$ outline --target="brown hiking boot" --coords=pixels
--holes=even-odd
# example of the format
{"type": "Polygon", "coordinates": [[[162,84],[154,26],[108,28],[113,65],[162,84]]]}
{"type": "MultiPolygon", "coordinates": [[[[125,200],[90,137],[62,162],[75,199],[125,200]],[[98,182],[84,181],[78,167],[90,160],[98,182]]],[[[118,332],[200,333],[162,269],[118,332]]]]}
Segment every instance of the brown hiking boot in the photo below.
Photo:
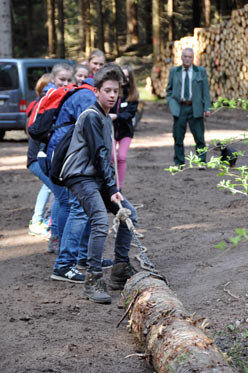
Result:
{"type": "Polygon", "coordinates": [[[113,265],[110,280],[110,287],[114,290],[123,290],[124,287],[127,280],[131,277],[137,272],[134,267],[133,268],[129,262],[121,262],[123,263],[118,263],[113,265]]]}
{"type": "Polygon", "coordinates": [[[84,283],[83,293],[83,297],[87,299],[91,300],[97,303],[107,304],[111,303],[111,297],[107,292],[107,287],[102,277],[103,277],[102,272],[93,272],[91,273],[86,273],[86,279],[84,283]]]}

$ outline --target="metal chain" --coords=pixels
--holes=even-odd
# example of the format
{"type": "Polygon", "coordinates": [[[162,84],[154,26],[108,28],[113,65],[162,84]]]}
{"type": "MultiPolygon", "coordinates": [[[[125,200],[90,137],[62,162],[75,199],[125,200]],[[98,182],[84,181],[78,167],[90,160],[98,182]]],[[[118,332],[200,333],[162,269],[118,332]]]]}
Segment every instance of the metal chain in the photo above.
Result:
{"type": "MultiPolygon", "coordinates": [[[[135,257],[140,263],[141,268],[148,271],[155,273],[157,273],[157,269],[156,271],[154,265],[146,255],[147,249],[147,248],[143,246],[142,245],[139,239],[144,237],[144,235],[136,231],[134,226],[126,211],[124,211],[128,209],[123,209],[121,205],[120,204],[120,209],[116,216],[114,217],[113,222],[112,229],[114,232],[116,238],[117,231],[119,226],[120,220],[119,216],[122,215],[121,220],[125,221],[129,230],[131,232],[133,240],[136,243],[131,243],[132,246],[137,247],[138,247],[139,251],[139,254],[136,254],[135,257]]],[[[135,205],[136,209],[144,206],[141,204],[139,205],[135,205]]]]}

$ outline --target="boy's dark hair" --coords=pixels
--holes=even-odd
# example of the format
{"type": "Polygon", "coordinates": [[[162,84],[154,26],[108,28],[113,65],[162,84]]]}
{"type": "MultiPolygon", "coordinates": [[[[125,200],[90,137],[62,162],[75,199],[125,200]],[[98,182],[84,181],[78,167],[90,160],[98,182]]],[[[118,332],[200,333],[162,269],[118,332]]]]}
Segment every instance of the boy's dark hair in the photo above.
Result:
{"type": "Polygon", "coordinates": [[[116,81],[120,84],[122,83],[123,79],[123,73],[120,67],[116,64],[112,62],[106,64],[97,71],[94,76],[94,81],[95,87],[99,90],[100,90],[104,82],[110,80],[116,81]]]}

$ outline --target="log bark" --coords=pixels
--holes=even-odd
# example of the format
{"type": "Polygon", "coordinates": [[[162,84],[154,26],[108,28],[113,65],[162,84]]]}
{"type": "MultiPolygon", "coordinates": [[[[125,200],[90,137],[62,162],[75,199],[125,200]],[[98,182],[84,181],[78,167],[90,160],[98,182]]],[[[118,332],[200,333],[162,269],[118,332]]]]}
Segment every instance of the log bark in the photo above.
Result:
{"type": "Polygon", "coordinates": [[[147,272],[139,272],[128,280],[123,291],[124,304],[127,310],[129,307],[129,326],[145,349],[145,352],[149,362],[154,368],[157,373],[169,373],[173,372],[182,373],[198,372],[205,373],[230,373],[235,371],[228,364],[221,352],[216,347],[212,339],[207,336],[201,328],[196,326],[197,321],[194,321],[192,316],[186,310],[181,302],[166,284],[166,283],[155,275],[147,272]]]}

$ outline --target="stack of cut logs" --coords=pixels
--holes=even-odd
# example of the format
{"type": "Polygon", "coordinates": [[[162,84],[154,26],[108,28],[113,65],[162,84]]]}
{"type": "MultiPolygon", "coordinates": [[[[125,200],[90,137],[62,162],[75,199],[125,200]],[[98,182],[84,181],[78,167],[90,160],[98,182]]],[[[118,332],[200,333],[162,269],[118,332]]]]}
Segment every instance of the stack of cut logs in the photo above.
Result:
{"type": "Polygon", "coordinates": [[[222,22],[209,28],[198,28],[194,30],[194,36],[190,37],[185,37],[173,43],[167,43],[161,55],[161,60],[153,66],[151,77],[153,82],[154,92],[161,97],[165,97],[165,93],[170,67],[181,64],[181,53],[183,48],[190,47],[194,48],[195,58],[195,63],[205,67],[208,75],[212,101],[216,100],[220,96],[229,98],[236,98],[248,99],[248,3],[244,8],[233,11],[230,20],[222,22]]]}

